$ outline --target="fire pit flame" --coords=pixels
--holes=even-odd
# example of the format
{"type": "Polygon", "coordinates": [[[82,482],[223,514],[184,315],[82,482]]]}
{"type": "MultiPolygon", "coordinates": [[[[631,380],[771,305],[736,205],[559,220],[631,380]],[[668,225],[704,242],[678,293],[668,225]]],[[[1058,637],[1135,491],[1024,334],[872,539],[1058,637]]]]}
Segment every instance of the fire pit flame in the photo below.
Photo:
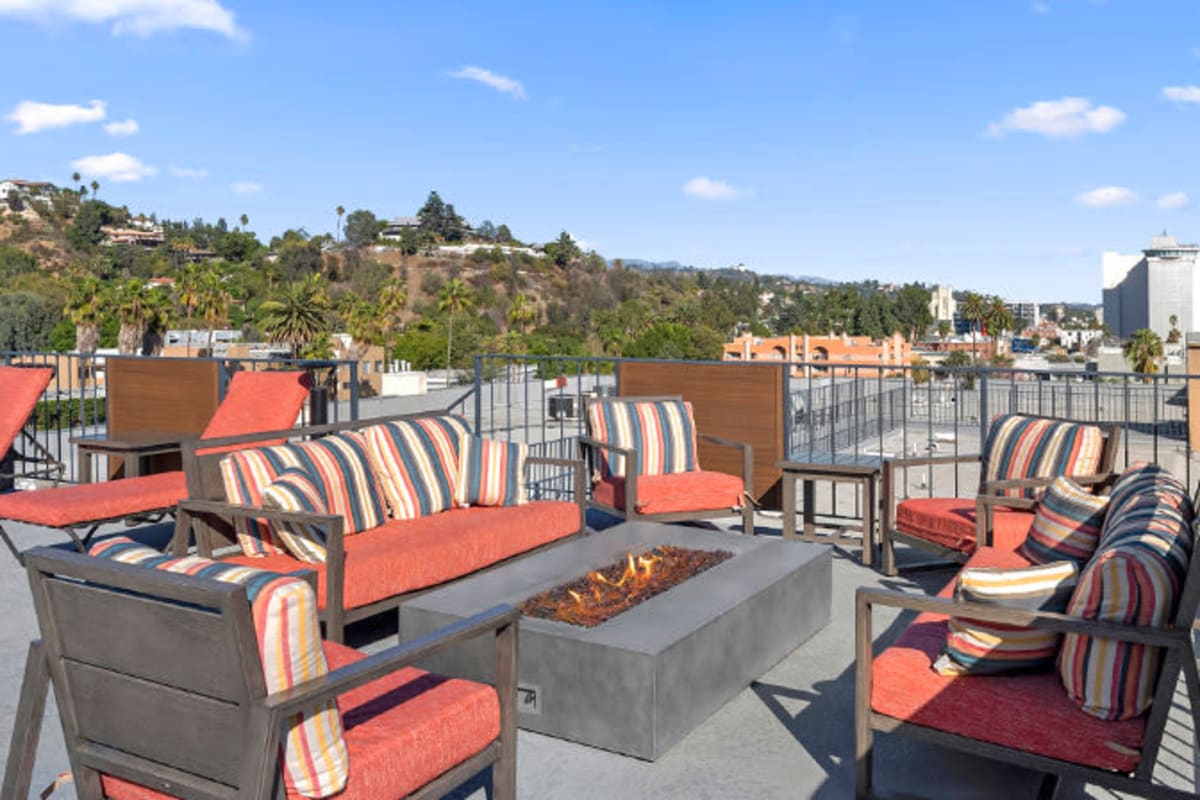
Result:
{"type": "Polygon", "coordinates": [[[585,576],[530,598],[522,606],[522,611],[529,616],[552,619],[586,627],[593,627],[711,567],[731,557],[731,552],[698,550],[664,545],[640,555],[629,552],[624,559],[599,570],[591,571],[585,576]]]}

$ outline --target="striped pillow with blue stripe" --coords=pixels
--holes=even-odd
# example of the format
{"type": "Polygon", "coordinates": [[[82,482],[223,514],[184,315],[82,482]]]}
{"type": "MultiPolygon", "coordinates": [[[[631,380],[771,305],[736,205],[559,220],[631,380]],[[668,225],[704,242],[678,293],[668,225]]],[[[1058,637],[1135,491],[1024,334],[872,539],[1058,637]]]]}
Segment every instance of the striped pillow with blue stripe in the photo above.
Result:
{"type": "Polygon", "coordinates": [[[456,485],[459,467],[458,449],[461,437],[471,432],[464,417],[456,415],[443,415],[409,418],[391,421],[368,427],[363,431],[371,461],[394,518],[403,520],[416,518],[452,508],[455,503],[456,485]]]}
{"type": "MultiPolygon", "coordinates": [[[[309,441],[237,451],[222,459],[221,468],[227,499],[234,504],[263,507],[262,491],[286,468],[301,468],[322,489],[329,513],[344,517],[344,531],[347,535],[378,527],[387,519],[362,433],[344,432],[309,441]]],[[[275,527],[260,519],[239,520],[236,528],[239,542],[247,555],[256,556],[282,552],[283,544],[275,527]]]]}
{"type": "MultiPolygon", "coordinates": [[[[636,450],[638,475],[658,475],[693,471],[698,469],[695,422],[691,403],[679,400],[657,401],[618,401],[594,401],[588,408],[589,435],[596,440],[619,447],[636,450]]],[[[599,450],[599,476],[603,478],[612,476],[621,477],[625,475],[625,457],[605,450],[599,450]]]]}
{"type": "MultiPolygon", "coordinates": [[[[1053,668],[1059,648],[1059,635],[1055,632],[972,619],[952,617],[943,654],[932,666],[942,675],[968,675],[993,674],[1053,668]]],[[[960,570],[955,589],[955,600],[1007,607],[1061,612],[1065,610],[1075,588],[1080,566],[1072,561],[1061,561],[1049,564],[1010,569],[976,567],[960,570]]]]}
{"type": "Polygon", "coordinates": [[[1109,502],[1109,497],[1091,494],[1066,477],[1058,477],[1051,483],[1038,503],[1030,529],[1025,540],[1019,549],[1020,553],[1032,562],[1043,564],[1063,560],[1072,560],[1082,565],[1088,561],[1096,550],[1109,502]]]}
{"type": "Polygon", "coordinates": [[[528,449],[526,444],[517,442],[505,442],[471,436],[463,436],[460,441],[459,454],[459,471],[457,479],[456,500],[459,506],[509,506],[522,505],[528,501],[524,476],[524,466],[528,449]]]}
{"type": "MultiPolygon", "coordinates": [[[[286,468],[262,491],[263,507],[277,510],[312,513],[325,515],[329,513],[323,486],[312,480],[303,468],[286,468]]],[[[320,525],[294,522],[275,522],[275,531],[289,553],[298,559],[307,563],[324,563],[326,559],[326,529],[320,525]]]]}
{"type": "MultiPolygon", "coordinates": [[[[310,584],[301,578],[197,557],[173,558],[136,543],[124,536],[102,541],[91,548],[89,555],[140,566],[246,586],[257,636],[261,666],[268,694],[274,694],[321,677],[329,672],[321,641],[316,597],[310,584]]],[[[347,783],[349,765],[341,718],[335,700],[325,700],[290,716],[283,746],[285,771],[290,784],[305,797],[322,798],[339,793],[347,783]]]]}
{"type": "MultiPolygon", "coordinates": [[[[1001,415],[993,421],[983,451],[983,472],[985,481],[994,481],[1094,474],[1099,467],[1104,444],[1103,433],[1098,426],[1016,415],[1001,415]]],[[[1037,488],[1003,490],[1002,495],[1034,498],[1042,492],[1037,488]]]]}

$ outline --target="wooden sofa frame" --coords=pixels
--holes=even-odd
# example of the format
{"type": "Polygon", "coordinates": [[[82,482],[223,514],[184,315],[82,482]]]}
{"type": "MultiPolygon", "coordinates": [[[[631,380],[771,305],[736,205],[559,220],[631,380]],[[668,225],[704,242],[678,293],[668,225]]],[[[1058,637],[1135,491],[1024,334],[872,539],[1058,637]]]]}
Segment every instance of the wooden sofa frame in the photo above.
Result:
{"type": "MultiPolygon", "coordinates": [[[[290,512],[236,505],[227,502],[219,465],[230,449],[266,444],[299,437],[315,438],[333,433],[359,429],[379,423],[449,413],[441,411],[395,415],[217,439],[183,442],[183,455],[189,498],[176,507],[176,525],[171,548],[176,557],[185,555],[194,540],[198,555],[210,558],[221,558],[216,549],[237,543],[233,522],[238,519],[264,519],[275,522],[310,523],[326,529],[326,591],[325,606],[320,613],[328,639],[342,644],[346,625],[392,609],[441,585],[436,585],[383,599],[354,609],[345,609],[343,601],[344,575],[344,522],[340,516],[290,512]],[[205,452],[222,447],[226,452],[205,452]]],[[[585,476],[582,462],[568,459],[530,456],[526,460],[526,470],[538,465],[563,467],[573,470],[573,490],[579,509],[579,528],[572,534],[479,570],[473,574],[479,574],[578,537],[586,532],[585,476]]]]}
{"type": "MultiPolygon", "coordinates": [[[[897,572],[894,547],[897,542],[934,553],[939,559],[961,564],[966,562],[971,554],[910,535],[897,529],[895,521],[897,502],[896,489],[899,484],[898,473],[913,467],[931,467],[974,463],[980,465],[981,475],[976,494],[976,546],[990,546],[992,541],[994,511],[998,508],[1030,510],[1036,506],[1036,499],[1004,496],[1000,493],[1005,489],[1045,487],[1054,481],[1053,477],[988,482],[982,479],[982,453],[964,455],[922,456],[883,460],[880,492],[882,500],[881,531],[882,571],[888,576],[895,576],[897,572]]],[[[1123,429],[1114,424],[1093,423],[1102,430],[1104,443],[1096,474],[1067,476],[1082,486],[1102,484],[1111,478],[1123,429]]],[[[1079,422],[1055,417],[1040,417],[1061,422],[1079,422]]]]}
{"type": "MultiPolygon", "coordinates": [[[[1179,675],[1182,670],[1190,702],[1193,731],[1200,732],[1200,677],[1192,630],[1200,602],[1200,543],[1195,543],[1175,615],[1170,626],[1140,626],[1076,618],[1065,614],[1012,608],[890,591],[861,588],[856,592],[856,686],[855,719],[856,795],[861,800],[874,797],[872,767],[874,732],[906,734],[924,741],[1045,773],[1040,799],[1049,800],[1058,793],[1062,779],[1078,780],[1146,797],[1179,800],[1195,798],[1197,794],[1150,783],[1179,675]],[[1134,773],[1128,775],[1072,763],[965,737],[880,714],[871,708],[873,652],[872,611],[876,605],[920,613],[928,612],[1010,625],[1028,626],[1063,633],[1076,633],[1160,647],[1164,649],[1140,758],[1134,773]]],[[[968,680],[988,680],[986,676],[968,680]]]]}
{"type": "MultiPolygon", "coordinates": [[[[718,509],[650,514],[638,513],[637,508],[637,474],[626,469],[624,489],[624,507],[619,508],[594,501],[589,494],[586,507],[617,515],[625,520],[647,520],[667,523],[696,521],[723,518],[740,513],[744,535],[754,535],[753,470],[753,448],[750,444],[697,432],[698,439],[717,446],[736,449],[742,453],[743,504],[740,512],[718,509]]],[[[580,435],[578,439],[581,457],[585,462],[590,474],[594,470],[598,451],[603,450],[625,457],[626,464],[637,463],[636,449],[619,447],[596,439],[589,435],[580,435]]],[[[590,403],[682,401],[681,396],[639,396],[635,397],[602,397],[588,399],[590,403]]]]}
{"type": "Polygon", "coordinates": [[[279,756],[284,721],[296,711],[344,693],[476,637],[493,635],[501,733],[484,750],[434,779],[409,797],[434,800],[492,764],[493,796],[499,800],[515,800],[517,635],[519,611],[502,605],[409,642],[405,642],[283,692],[267,695],[251,611],[244,586],[144,568],[44,547],[26,553],[27,570],[44,639],[30,644],[3,785],[0,790],[2,800],[27,798],[48,689],[52,681],[71,767],[80,800],[101,799],[101,772],[171,794],[189,797],[283,800],[286,795],[279,756]],[[170,656],[156,661],[145,658],[145,642],[155,642],[154,652],[170,656]]]}

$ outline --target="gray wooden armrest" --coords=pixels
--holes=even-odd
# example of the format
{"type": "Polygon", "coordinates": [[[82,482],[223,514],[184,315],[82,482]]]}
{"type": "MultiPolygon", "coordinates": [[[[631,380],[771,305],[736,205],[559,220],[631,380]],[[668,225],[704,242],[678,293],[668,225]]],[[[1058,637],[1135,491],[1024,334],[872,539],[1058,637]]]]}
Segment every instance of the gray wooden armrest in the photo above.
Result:
{"type": "MultiPolygon", "coordinates": [[[[277,721],[310,706],[315,701],[332,698],[429,657],[452,646],[487,633],[500,633],[507,629],[515,629],[521,612],[512,606],[499,605],[476,615],[444,627],[410,641],[405,642],[287,690],[267,696],[263,702],[277,721]]],[[[507,687],[497,686],[497,690],[503,695],[507,687]]],[[[511,656],[514,660],[516,652],[514,647],[511,656]]]]}
{"type": "Polygon", "coordinates": [[[922,466],[931,466],[980,462],[982,457],[978,454],[964,455],[920,456],[885,459],[883,463],[884,469],[898,469],[922,466]]]}
{"type": "Polygon", "coordinates": [[[204,514],[213,514],[229,520],[238,519],[265,519],[269,521],[313,524],[333,526],[342,522],[340,515],[322,514],[300,511],[289,511],[278,509],[272,509],[207,500],[189,499],[180,502],[177,510],[195,515],[204,514]]]}
{"type": "MultiPolygon", "coordinates": [[[[1044,488],[1048,486],[1055,480],[1057,476],[1051,477],[1041,477],[987,481],[982,483],[979,490],[981,494],[996,495],[1005,490],[1037,488],[1044,488]]],[[[1102,486],[1112,482],[1118,475],[1113,473],[1070,475],[1065,476],[1082,487],[1097,486],[1102,486]]]]}
{"type": "Polygon", "coordinates": [[[717,436],[712,434],[698,433],[698,439],[720,446],[745,450],[752,447],[748,443],[717,436]]]}
{"type": "MultiPolygon", "coordinates": [[[[624,448],[583,435],[579,435],[578,439],[582,455],[586,455],[589,448],[606,450],[625,457],[627,468],[630,463],[637,463],[637,450],[632,448],[624,448]]],[[[624,511],[628,519],[632,519],[637,507],[637,480],[636,469],[631,471],[626,469],[624,492],[625,506],[624,511]]]]}
{"type": "Polygon", "coordinates": [[[717,446],[741,450],[742,456],[742,473],[744,488],[749,502],[753,489],[753,447],[748,443],[708,434],[700,433],[697,438],[717,446]]]}
{"type": "Polygon", "coordinates": [[[570,459],[538,456],[536,457],[528,457],[525,462],[527,471],[531,464],[537,464],[562,467],[572,469],[572,487],[574,498],[580,509],[580,530],[586,529],[586,462],[581,459],[570,459]]]}
{"type": "Polygon", "coordinates": [[[630,448],[623,448],[616,445],[598,440],[581,434],[578,438],[581,448],[594,448],[611,451],[619,455],[631,458],[636,457],[636,449],[630,448]]]}
{"type": "Polygon", "coordinates": [[[1139,626],[1083,619],[1060,613],[998,606],[887,590],[861,588],[856,591],[857,609],[860,615],[872,606],[886,606],[909,611],[926,612],[1003,624],[1030,627],[1062,633],[1073,633],[1162,647],[1189,647],[1190,629],[1161,626],[1139,626]]]}

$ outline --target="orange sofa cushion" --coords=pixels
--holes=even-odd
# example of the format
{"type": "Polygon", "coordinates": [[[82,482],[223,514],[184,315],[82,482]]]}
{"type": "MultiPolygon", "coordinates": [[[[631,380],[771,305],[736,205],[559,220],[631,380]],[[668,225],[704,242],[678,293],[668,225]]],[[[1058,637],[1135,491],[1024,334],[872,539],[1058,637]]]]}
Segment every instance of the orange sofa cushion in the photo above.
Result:
{"type": "MultiPolygon", "coordinates": [[[[740,508],[744,501],[744,484],[742,478],[715,471],[697,470],[659,475],[639,475],[636,482],[637,503],[636,511],[641,514],[655,514],[740,508]]],[[[621,477],[610,477],[598,481],[593,488],[593,501],[622,511],[625,505],[625,479],[621,477]]]]}
{"type": "MultiPolygon", "coordinates": [[[[405,668],[341,695],[338,699],[349,754],[350,772],[346,788],[336,796],[338,800],[398,800],[476,754],[499,736],[500,724],[498,696],[492,686],[434,675],[414,668],[405,668]]],[[[169,795],[105,774],[102,778],[104,793],[113,800],[175,800],[169,795]]],[[[331,642],[323,643],[331,671],[365,658],[365,654],[331,642]]],[[[289,784],[287,795],[290,800],[303,800],[289,784]]]]}
{"type": "MultiPolygon", "coordinates": [[[[942,652],[948,629],[948,616],[923,612],[896,641],[873,661],[871,704],[873,711],[910,723],[1032,753],[1104,769],[1130,772],[1135,769],[1146,726],[1146,715],[1118,722],[1106,722],[1084,713],[1067,695],[1055,670],[1009,675],[949,677],[937,674],[930,667],[942,652]]],[[[1004,568],[1030,565],[1019,553],[983,547],[968,561],[967,566],[1004,568]]],[[[953,596],[953,579],[938,595],[947,598],[953,596]]]]}
{"type": "Polygon", "coordinates": [[[174,471],[107,482],[71,485],[39,490],[0,494],[0,518],[55,528],[74,526],[93,521],[118,518],[171,508],[188,496],[184,471],[174,471]]]}
{"type": "MultiPolygon", "coordinates": [[[[899,503],[896,510],[896,529],[903,533],[964,553],[973,553],[976,546],[976,512],[974,498],[910,498],[899,503]]],[[[992,547],[1009,551],[1015,550],[1024,542],[1034,518],[1033,511],[1013,510],[1000,508],[995,510],[992,547]]]]}
{"type": "MultiPolygon", "coordinates": [[[[344,608],[351,609],[368,605],[379,600],[446,582],[579,531],[580,521],[578,504],[560,501],[536,501],[521,506],[454,509],[411,520],[390,520],[382,526],[345,538],[344,608]]],[[[324,609],[326,597],[326,564],[304,564],[286,553],[252,558],[239,553],[228,560],[257,568],[282,572],[315,568],[319,583],[318,604],[324,609]]]]}

